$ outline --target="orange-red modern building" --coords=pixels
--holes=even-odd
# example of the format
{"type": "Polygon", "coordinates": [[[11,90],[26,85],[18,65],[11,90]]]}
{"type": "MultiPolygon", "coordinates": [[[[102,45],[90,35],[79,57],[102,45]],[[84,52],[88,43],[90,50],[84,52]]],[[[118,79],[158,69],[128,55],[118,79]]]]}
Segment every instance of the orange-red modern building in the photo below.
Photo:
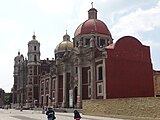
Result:
{"type": "Polygon", "coordinates": [[[106,84],[107,98],[120,98],[139,97],[143,97],[154,96],[153,72],[150,56],[150,50],[149,46],[142,45],[140,41],[133,37],[129,36],[127,36],[120,38],[115,44],[109,45],[106,49],[107,54],[106,63],[106,84]]]}

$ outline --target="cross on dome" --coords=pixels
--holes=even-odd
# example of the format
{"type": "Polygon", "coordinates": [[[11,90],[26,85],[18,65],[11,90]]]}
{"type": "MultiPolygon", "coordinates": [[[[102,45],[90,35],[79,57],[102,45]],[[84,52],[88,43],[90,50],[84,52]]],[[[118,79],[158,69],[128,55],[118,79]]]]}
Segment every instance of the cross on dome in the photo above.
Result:
{"type": "Polygon", "coordinates": [[[36,38],[35,34],[35,30],[33,33],[32,39],[33,38],[34,41],[36,38]]]}
{"type": "Polygon", "coordinates": [[[91,2],[91,6],[93,9],[93,2],[91,2]]]}
{"type": "Polygon", "coordinates": [[[67,28],[66,30],[66,36],[67,34],[67,28]]]}

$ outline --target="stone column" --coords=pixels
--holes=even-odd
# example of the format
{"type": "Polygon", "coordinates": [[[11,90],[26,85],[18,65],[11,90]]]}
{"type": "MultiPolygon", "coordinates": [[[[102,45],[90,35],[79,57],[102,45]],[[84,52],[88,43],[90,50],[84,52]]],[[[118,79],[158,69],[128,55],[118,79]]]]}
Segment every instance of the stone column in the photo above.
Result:
{"type": "Polygon", "coordinates": [[[106,77],[107,79],[106,75],[107,77],[106,69],[106,61],[107,53],[105,49],[104,50],[102,54],[103,64],[103,99],[107,99],[107,87],[106,82],[107,84],[107,80],[106,77]]]}
{"type": "Polygon", "coordinates": [[[58,105],[58,99],[59,87],[59,77],[57,73],[55,83],[55,104],[56,108],[58,105]]]}
{"type": "Polygon", "coordinates": [[[49,83],[48,81],[49,85],[49,105],[52,106],[52,97],[53,99],[52,92],[52,77],[50,75],[49,79],[49,83]]]}
{"type": "MultiPolygon", "coordinates": [[[[39,98],[39,105],[42,105],[42,98],[41,100],[42,94],[41,95],[42,91],[42,83],[40,79],[40,85],[39,92],[40,90],[39,95],[40,93],[39,98]]],[[[44,106],[39,106],[42,107],[44,106]]],[[[26,99],[26,101],[27,101],[27,100],[26,99]]]]}
{"type": "Polygon", "coordinates": [[[78,66],[78,88],[77,101],[77,106],[78,108],[82,108],[82,71],[81,58],[78,58],[79,65],[78,66]]]}
{"type": "Polygon", "coordinates": [[[63,73],[63,100],[62,107],[65,107],[63,108],[67,107],[67,95],[66,97],[67,93],[66,95],[67,90],[66,89],[67,80],[67,76],[66,73],[67,75],[66,70],[66,66],[64,64],[63,68],[64,66],[63,73]]]}
{"type": "Polygon", "coordinates": [[[96,90],[95,77],[95,73],[96,75],[95,70],[95,39],[93,34],[90,40],[90,47],[92,48],[91,57],[90,55],[91,59],[90,57],[91,61],[91,67],[90,65],[91,73],[91,99],[96,99],[96,90]]]}
{"type": "Polygon", "coordinates": [[[91,60],[91,67],[90,65],[91,69],[91,99],[96,99],[96,92],[95,94],[96,90],[95,79],[95,73],[96,75],[95,70],[95,60],[93,60],[95,59],[91,60]]]}

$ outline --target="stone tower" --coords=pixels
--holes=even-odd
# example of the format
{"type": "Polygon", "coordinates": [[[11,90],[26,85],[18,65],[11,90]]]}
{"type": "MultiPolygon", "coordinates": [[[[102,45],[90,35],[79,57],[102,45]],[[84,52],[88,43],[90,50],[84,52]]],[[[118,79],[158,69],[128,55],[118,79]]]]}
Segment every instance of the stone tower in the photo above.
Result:
{"type": "Polygon", "coordinates": [[[26,102],[28,106],[29,107],[33,107],[38,106],[39,96],[39,88],[40,72],[40,65],[41,67],[40,58],[40,44],[36,39],[35,33],[34,35],[33,33],[32,39],[33,40],[29,41],[28,46],[28,62],[27,67],[28,67],[27,84],[27,98],[26,102]]]}

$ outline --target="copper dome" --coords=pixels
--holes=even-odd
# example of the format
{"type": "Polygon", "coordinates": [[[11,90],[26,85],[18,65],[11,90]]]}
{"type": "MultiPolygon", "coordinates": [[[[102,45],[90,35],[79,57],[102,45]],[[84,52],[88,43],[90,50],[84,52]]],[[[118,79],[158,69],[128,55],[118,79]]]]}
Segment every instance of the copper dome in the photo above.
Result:
{"type": "Polygon", "coordinates": [[[89,19],[87,20],[83,23],[79,25],[74,34],[74,38],[75,37],[79,35],[86,34],[95,33],[104,34],[110,36],[111,36],[111,34],[104,22],[100,21],[102,20],[94,19],[89,19]]]}

